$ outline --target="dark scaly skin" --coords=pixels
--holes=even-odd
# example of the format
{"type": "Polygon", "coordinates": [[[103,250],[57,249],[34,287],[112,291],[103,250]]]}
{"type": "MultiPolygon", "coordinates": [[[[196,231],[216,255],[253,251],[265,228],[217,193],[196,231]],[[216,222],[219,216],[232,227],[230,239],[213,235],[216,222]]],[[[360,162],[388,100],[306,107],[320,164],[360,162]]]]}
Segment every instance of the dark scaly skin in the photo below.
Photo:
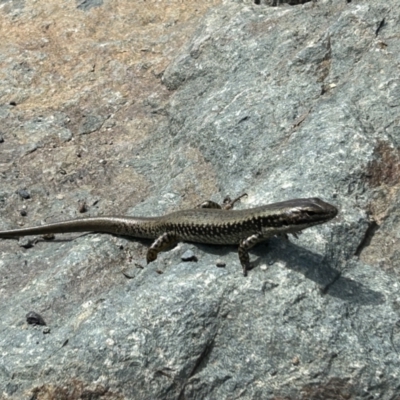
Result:
{"type": "Polygon", "coordinates": [[[37,227],[12,230],[0,232],[0,238],[5,238],[29,235],[40,235],[52,233],[79,232],[100,232],[151,239],[156,239],[148,250],[147,257],[147,262],[154,261],[160,251],[165,251],[179,241],[184,241],[208,244],[225,245],[238,245],[239,257],[245,276],[249,267],[249,257],[248,250],[256,244],[266,240],[275,235],[295,233],[312,226],[324,223],[335,217],[338,212],[337,208],[317,198],[296,199],[243,210],[235,210],[227,211],[238,199],[231,202],[222,209],[213,208],[217,205],[212,202],[208,202],[208,208],[191,209],[178,211],[158,217],[99,217],[85,218],[55,223],[37,227]]]}

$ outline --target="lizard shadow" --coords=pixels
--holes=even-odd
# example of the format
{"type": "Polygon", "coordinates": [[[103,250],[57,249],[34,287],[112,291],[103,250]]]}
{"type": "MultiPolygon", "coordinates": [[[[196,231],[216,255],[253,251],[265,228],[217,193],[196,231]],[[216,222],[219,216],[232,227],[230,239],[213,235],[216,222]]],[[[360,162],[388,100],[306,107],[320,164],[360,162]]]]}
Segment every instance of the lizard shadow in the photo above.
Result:
{"type": "MultiPolygon", "coordinates": [[[[284,263],[286,268],[303,274],[306,278],[310,279],[319,285],[322,293],[347,301],[358,304],[367,305],[377,305],[385,303],[385,298],[383,294],[367,287],[363,284],[341,275],[341,271],[335,267],[342,262],[332,257],[327,257],[313,252],[284,239],[280,238],[270,238],[266,244],[261,243],[251,249],[250,254],[253,255],[251,265],[251,269],[258,267],[262,264],[271,264],[279,260],[284,263]],[[254,261],[254,254],[257,258],[254,261]]],[[[203,251],[218,256],[223,256],[233,252],[237,253],[237,246],[217,246],[195,243],[191,243],[203,251]]],[[[152,240],[122,236],[126,239],[137,242],[148,248],[151,244],[152,240]]],[[[53,242],[63,242],[71,240],[75,238],[52,239],[53,242]]],[[[88,235],[85,233],[78,237],[88,235]]]]}
{"type": "Polygon", "coordinates": [[[332,256],[324,256],[313,252],[286,240],[278,238],[271,238],[268,244],[268,249],[262,246],[255,247],[253,253],[259,257],[256,261],[256,265],[270,261],[274,261],[279,260],[284,263],[286,268],[303,274],[306,278],[310,279],[319,285],[322,294],[326,294],[350,302],[363,305],[377,305],[385,303],[385,296],[380,292],[370,289],[363,284],[352,279],[342,276],[342,271],[337,267],[347,262],[332,256]]]}
{"type": "MultiPolygon", "coordinates": [[[[302,274],[307,278],[317,283],[321,290],[321,294],[326,294],[353,303],[365,305],[377,305],[385,303],[385,296],[380,292],[370,289],[363,284],[346,277],[342,276],[341,272],[336,266],[342,262],[332,257],[327,257],[313,252],[281,238],[271,238],[268,242],[259,244],[249,251],[253,260],[251,263],[251,270],[263,264],[270,264],[274,263],[278,260],[284,263],[286,268],[302,274]],[[254,254],[257,258],[254,261],[254,254]]],[[[233,252],[237,253],[237,246],[223,246],[225,247],[199,244],[194,244],[203,251],[220,256],[233,252]]]]}

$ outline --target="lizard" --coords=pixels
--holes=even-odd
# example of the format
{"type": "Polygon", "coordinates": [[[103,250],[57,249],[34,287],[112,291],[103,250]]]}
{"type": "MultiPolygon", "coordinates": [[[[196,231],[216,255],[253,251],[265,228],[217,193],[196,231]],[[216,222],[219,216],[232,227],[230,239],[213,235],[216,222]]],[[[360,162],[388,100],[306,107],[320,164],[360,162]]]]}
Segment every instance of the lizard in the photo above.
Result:
{"type": "Polygon", "coordinates": [[[231,210],[236,202],[247,194],[245,194],[233,200],[226,198],[222,206],[212,201],[207,201],[191,209],[181,210],[155,217],[130,217],[104,216],[75,219],[39,226],[23,228],[5,231],[0,231],[0,238],[18,237],[28,235],[39,235],[72,232],[98,232],[115,234],[155,240],[147,250],[146,260],[148,264],[157,259],[158,253],[170,249],[177,243],[182,241],[206,244],[225,245],[238,245],[238,254],[244,277],[250,268],[249,250],[255,245],[272,237],[298,233],[307,228],[327,222],[336,216],[339,211],[336,207],[317,198],[301,198],[284,201],[241,210],[231,210]]]}

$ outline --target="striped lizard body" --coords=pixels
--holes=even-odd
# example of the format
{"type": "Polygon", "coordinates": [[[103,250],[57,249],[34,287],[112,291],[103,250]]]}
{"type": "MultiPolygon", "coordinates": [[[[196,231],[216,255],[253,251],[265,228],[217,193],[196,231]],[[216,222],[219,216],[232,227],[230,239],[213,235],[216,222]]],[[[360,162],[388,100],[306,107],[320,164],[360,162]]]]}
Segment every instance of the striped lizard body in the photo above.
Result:
{"type": "Polygon", "coordinates": [[[180,241],[220,245],[238,245],[238,254],[245,277],[250,264],[248,251],[256,244],[276,235],[295,234],[309,227],[324,223],[335,217],[338,212],[337,208],[317,198],[295,199],[243,210],[229,210],[240,197],[228,202],[222,207],[213,202],[207,202],[197,208],[178,211],[157,217],[93,217],[77,219],[35,227],[18,229],[6,231],[0,231],[0,238],[73,232],[101,232],[155,240],[148,250],[146,259],[148,263],[155,260],[159,252],[167,250],[180,241]]]}

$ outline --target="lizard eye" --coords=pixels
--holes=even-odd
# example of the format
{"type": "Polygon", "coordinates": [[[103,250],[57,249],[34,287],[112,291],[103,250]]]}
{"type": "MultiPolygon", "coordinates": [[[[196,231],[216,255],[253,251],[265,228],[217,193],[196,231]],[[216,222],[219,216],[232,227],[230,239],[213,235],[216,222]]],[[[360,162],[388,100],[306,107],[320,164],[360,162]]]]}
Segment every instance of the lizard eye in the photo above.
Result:
{"type": "Polygon", "coordinates": [[[309,210],[310,211],[306,211],[306,215],[307,214],[310,216],[316,215],[317,213],[317,212],[309,210]]]}

